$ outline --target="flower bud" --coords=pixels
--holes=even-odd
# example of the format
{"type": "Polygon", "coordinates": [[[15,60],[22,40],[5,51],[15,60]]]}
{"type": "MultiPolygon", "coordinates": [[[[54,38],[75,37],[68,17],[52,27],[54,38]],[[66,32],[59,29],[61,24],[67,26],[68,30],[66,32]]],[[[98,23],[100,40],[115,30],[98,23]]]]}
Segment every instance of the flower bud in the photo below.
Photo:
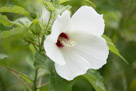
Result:
{"type": "Polygon", "coordinates": [[[35,19],[30,26],[31,27],[29,27],[33,34],[38,35],[40,35],[42,29],[37,19],[35,19]]]}

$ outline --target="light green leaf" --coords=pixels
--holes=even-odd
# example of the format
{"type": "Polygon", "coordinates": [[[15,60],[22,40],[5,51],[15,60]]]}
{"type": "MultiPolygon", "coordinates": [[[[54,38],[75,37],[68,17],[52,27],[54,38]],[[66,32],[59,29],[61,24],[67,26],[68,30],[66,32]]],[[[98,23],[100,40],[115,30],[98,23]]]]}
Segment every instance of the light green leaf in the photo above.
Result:
{"type": "Polygon", "coordinates": [[[18,74],[21,78],[22,78],[29,84],[33,83],[32,82],[31,80],[26,77],[28,77],[25,73],[24,75],[18,74]]]}
{"type": "Polygon", "coordinates": [[[0,33],[0,39],[8,38],[9,37],[17,35],[24,35],[25,31],[26,32],[23,28],[19,27],[15,28],[14,28],[8,31],[4,31],[0,33]]]}
{"type": "Polygon", "coordinates": [[[6,26],[11,27],[13,25],[12,22],[9,21],[7,17],[7,16],[0,14],[0,23],[1,23],[6,26]]]}
{"type": "Polygon", "coordinates": [[[49,10],[51,10],[53,12],[56,10],[52,3],[50,2],[46,2],[47,7],[48,5],[49,10]]]}
{"type": "Polygon", "coordinates": [[[34,66],[37,68],[43,68],[47,70],[49,65],[49,63],[50,61],[48,57],[43,55],[39,53],[36,53],[35,55],[35,59],[34,66]]]}
{"type": "Polygon", "coordinates": [[[106,91],[103,81],[103,77],[97,72],[93,70],[89,70],[85,75],[82,76],[85,77],[93,87],[94,87],[95,91],[106,91]]]}
{"type": "Polygon", "coordinates": [[[120,57],[122,59],[128,64],[127,60],[121,55],[116,47],[112,42],[110,38],[105,35],[103,35],[103,37],[106,41],[108,45],[110,51],[114,53],[120,57]]]}
{"type": "Polygon", "coordinates": [[[22,7],[18,6],[10,6],[12,7],[4,6],[6,7],[1,7],[0,10],[0,12],[7,12],[21,14],[27,16],[30,14],[22,7]]]}
{"type": "Polygon", "coordinates": [[[59,0],[60,5],[61,4],[69,1],[71,0],[59,0]]]}

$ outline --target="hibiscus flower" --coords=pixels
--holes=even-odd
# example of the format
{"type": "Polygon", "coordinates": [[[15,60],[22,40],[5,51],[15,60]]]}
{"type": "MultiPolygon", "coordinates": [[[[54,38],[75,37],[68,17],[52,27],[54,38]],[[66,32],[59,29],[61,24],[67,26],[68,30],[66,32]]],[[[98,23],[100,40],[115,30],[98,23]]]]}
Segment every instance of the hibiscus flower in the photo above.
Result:
{"type": "Polygon", "coordinates": [[[48,37],[47,35],[45,42],[44,40],[44,48],[46,52],[47,56],[55,62],[55,68],[57,73],[63,78],[67,80],[72,80],[76,77],[78,76],[86,73],[88,69],[98,69],[102,67],[107,62],[106,60],[108,56],[109,52],[109,50],[105,40],[102,37],[103,32],[104,34],[104,28],[105,26],[103,18],[103,15],[99,15],[92,7],[87,6],[83,6],[77,10],[75,14],[71,17],[70,16],[70,12],[68,11],[63,12],[62,15],[60,15],[58,16],[53,24],[51,33],[48,37]]]}

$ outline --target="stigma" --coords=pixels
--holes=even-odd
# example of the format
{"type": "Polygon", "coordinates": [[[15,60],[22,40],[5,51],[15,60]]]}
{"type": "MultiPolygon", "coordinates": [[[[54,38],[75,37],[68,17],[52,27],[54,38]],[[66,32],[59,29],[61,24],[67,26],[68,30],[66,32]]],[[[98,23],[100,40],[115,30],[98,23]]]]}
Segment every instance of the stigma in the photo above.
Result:
{"type": "Polygon", "coordinates": [[[57,47],[61,48],[68,47],[66,48],[70,47],[73,47],[77,44],[76,41],[70,39],[68,35],[66,33],[62,32],[59,36],[56,44],[57,46],[57,47]]]}

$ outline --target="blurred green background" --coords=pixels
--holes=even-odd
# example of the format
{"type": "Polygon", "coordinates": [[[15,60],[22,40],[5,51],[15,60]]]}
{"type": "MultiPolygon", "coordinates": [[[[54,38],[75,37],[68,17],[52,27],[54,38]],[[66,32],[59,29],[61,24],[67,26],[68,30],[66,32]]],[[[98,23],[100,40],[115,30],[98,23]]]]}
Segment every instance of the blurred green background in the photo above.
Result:
{"type": "MultiPolygon", "coordinates": [[[[84,0],[72,0],[63,4],[67,5],[69,5],[73,6],[71,10],[73,14],[77,9],[83,5],[89,5],[95,8],[98,13],[105,15],[104,16],[105,22],[105,35],[109,36],[112,40],[113,42],[119,50],[122,55],[129,63],[130,64],[127,64],[121,59],[116,55],[112,53],[109,55],[107,64],[100,69],[99,71],[101,75],[102,75],[104,79],[104,83],[107,90],[108,91],[136,91],[136,0],[90,0],[95,4],[96,8],[91,3],[87,2],[84,0]]],[[[32,52],[30,49],[29,44],[24,44],[24,42],[22,42],[21,38],[17,36],[12,36],[12,37],[5,39],[0,40],[0,53],[4,53],[8,55],[9,57],[9,63],[10,67],[14,69],[27,74],[32,77],[33,77],[33,69],[34,71],[32,64],[33,61],[31,55],[32,57],[32,52]]],[[[24,91],[24,87],[23,86],[17,78],[6,69],[4,67],[0,66],[0,91],[24,91]]],[[[88,81],[81,77],[78,77],[73,87],[73,91],[94,91],[94,90],[88,82],[88,81]]],[[[34,0],[0,0],[0,7],[10,5],[16,5],[21,6],[25,8],[29,7],[27,6],[34,0]]],[[[3,13],[8,16],[9,20],[14,20],[18,18],[18,17],[22,17],[21,15],[9,13],[3,13]]],[[[5,25],[0,24],[0,31],[4,31],[8,29],[10,28],[8,27],[3,26],[5,25]]]]}

